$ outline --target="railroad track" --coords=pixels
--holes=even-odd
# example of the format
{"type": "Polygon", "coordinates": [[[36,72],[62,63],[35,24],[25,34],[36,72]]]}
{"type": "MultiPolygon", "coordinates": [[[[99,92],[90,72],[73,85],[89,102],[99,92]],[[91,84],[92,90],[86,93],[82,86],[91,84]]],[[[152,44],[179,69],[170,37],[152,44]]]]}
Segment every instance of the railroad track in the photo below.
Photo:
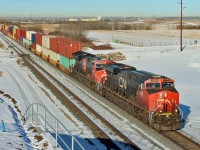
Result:
{"type": "Polygon", "coordinates": [[[170,131],[172,132],[161,132],[161,134],[165,136],[167,138],[171,140],[175,144],[179,146],[185,150],[200,150],[200,144],[196,142],[184,135],[179,132],[175,131],[170,131]]]}
{"type": "Polygon", "coordinates": [[[70,109],[73,114],[74,114],[84,122],[93,132],[94,136],[98,138],[108,149],[121,149],[121,147],[114,141],[92,120],[86,115],[73,103],[63,94],[63,91],[68,93],[68,95],[71,95],[77,101],[93,115],[104,124],[107,128],[111,130],[113,134],[119,136],[123,141],[123,142],[126,146],[127,147],[131,149],[137,149],[135,150],[141,149],[138,147],[127,137],[113,126],[101,116],[97,113],[72,92],[66,87],[56,79],[44,69],[40,66],[22,51],[17,47],[10,41],[4,37],[3,36],[4,39],[8,44],[13,46],[12,48],[21,56],[26,56],[22,58],[23,60],[32,71],[34,74],[38,76],[39,80],[41,80],[48,85],[48,89],[49,87],[53,92],[61,101],[63,105],[70,109]],[[38,68],[54,81],[61,89],[62,87],[62,91],[57,88],[54,84],[41,73],[42,72],[37,69],[38,68]]]}

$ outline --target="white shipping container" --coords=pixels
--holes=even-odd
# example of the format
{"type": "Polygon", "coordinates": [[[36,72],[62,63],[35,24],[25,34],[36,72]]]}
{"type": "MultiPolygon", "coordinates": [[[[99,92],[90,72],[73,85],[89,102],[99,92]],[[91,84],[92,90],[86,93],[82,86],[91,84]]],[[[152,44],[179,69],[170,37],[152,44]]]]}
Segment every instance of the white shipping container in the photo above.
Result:
{"type": "Polygon", "coordinates": [[[26,31],[26,39],[31,40],[33,39],[31,39],[32,35],[32,34],[37,33],[34,31],[26,31]]]}
{"type": "Polygon", "coordinates": [[[42,47],[42,54],[46,56],[47,58],[50,53],[50,50],[44,47],[42,47]]]}
{"type": "Polygon", "coordinates": [[[23,43],[27,44],[26,43],[27,39],[23,38],[23,43]]]}
{"type": "Polygon", "coordinates": [[[40,52],[41,54],[42,48],[43,47],[37,44],[36,45],[36,51],[40,52]]]}
{"type": "Polygon", "coordinates": [[[59,60],[59,55],[60,57],[59,53],[55,53],[55,52],[50,50],[49,55],[50,53],[50,59],[51,59],[56,62],[59,60]]]}
{"type": "Polygon", "coordinates": [[[49,35],[43,35],[42,38],[42,46],[48,49],[50,49],[50,38],[56,37],[57,36],[49,35]]]}

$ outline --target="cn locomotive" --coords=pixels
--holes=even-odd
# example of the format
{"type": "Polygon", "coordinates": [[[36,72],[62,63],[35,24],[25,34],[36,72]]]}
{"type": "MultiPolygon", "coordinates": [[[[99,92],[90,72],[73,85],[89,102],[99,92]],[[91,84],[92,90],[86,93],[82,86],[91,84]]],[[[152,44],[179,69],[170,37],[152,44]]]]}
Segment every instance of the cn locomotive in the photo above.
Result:
{"type": "Polygon", "coordinates": [[[73,54],[73,55],[76,60],[74,67],[72,67],[71,74],[77,79],[90,87],[110,101],[112,102],[140,120],[151,126],[158,131],[162,131],[177,130],[181,128],[182,115],[182,111],[179,107],[179,94],[174,85],[174,80],[164,76],[159,75],[144,71],[138,70],[134,67],[112,61],[113,60],[102,59],[92,54],[81,51],[73,54]]]}

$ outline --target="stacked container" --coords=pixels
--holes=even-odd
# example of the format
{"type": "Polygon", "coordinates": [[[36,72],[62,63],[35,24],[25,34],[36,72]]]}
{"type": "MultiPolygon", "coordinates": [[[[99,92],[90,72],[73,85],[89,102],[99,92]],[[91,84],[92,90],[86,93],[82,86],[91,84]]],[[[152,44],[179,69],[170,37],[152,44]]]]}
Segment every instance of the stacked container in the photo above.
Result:
{"type": "Polygon", "coordinates": [[[32,46],[32,34],[35,34],[37,32],[33,31],[26,31],[26,35],[27,43],[26,44],[30,46],[31,44],[32,46]]]}
{"type": "Polygon", "coordinates": [[[32,47],[34,50],[35,52],[36,46],[36,33],[32,33],[31,38],[32,43],[32,47]]]}
{"type": "Polygon", "coordinates": [[[59,44],[60,40],[64,39],[62,38],[50,38],[50,50],[52,50],[57,53],[59,53],[59,44]]]}
{"type": "Polygon", "coordinates": [[[9,30],[9,26],[7,25],[5,25],[5,27],[4,31],[8,31],[9,30]]]}
{"type": "Polygon", "coordinates": [[[36,44],[36,54],[40,56],[42,51],[42,46],[41,46],[38,44],[36,44]]]}
{"type": "Polygon", "coordinates": [[[26,38],[26,30],[22,30],[22,37],[25,38],[26,38]]]}
{"type": "Polygon", "coordinates": [[[61,39],[59,43],[59,52],[60,56],[59,58],[60,64],[66,68],[68,68],[68,69],[74,66],[75,62],[75,60],[72,55],[75,52],[80,51],[82,50],[82,46],[80,42],[76,42],[68,39],[61,39]]]}
{"type": "Polygon", "coordinates": [[[42,46],[48,49],[50,49],[50,38],[56,37],[52,35],[43,35],[42,38],[42,46]]]}
{"type": "MultiPolygon", "coordinates": [[[[18,41],[21,41],[22,34],[22,30],[20,29],[16,29],[16,37],[18,41]]],[[[22,37],[22,39],[23,39],[23,38],[22,37]]]]}
{"type": "Polygon", "coordinates": [[[36,44],[40,45],[41,47],[42,45],[42,34],[38,33],[36,33],[36,44]]]}
{"type": "Polygon", "coordinates": [[[17,27],[14,27],[13,30],[13,37],[16,41],[17,37],[17,27]]]}
{"type": "Polygon", "coordinates": [[[49,53],[50,57],[49,58],[49,62],[54,65],[57,66],[58,63],[60,59],[60,57],[59,53],[53,52],[55,51],[50,50],[49,53]]]}
{"type": "Polygon", "coordinates": [[[50,50],[44,47],[42,47],[42,58],[45,58],[43,59],[48,60],[50,52],[50,50]]]}
{"type": "Polygon", "coordinates": [[[80,42],[76,42],[71,40],[65,39],[61,39],[59,43],[59,53],[64,56],[68,58],[72,58],[72,54],[75,52],[80,51],[82,50],[82,46],[80,42]]]}

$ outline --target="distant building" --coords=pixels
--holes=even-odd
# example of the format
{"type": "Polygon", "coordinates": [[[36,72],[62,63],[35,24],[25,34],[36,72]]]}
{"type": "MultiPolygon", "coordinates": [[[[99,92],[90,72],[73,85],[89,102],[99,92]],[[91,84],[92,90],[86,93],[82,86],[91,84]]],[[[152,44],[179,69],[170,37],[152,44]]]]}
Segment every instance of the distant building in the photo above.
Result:
{"type": "Polygon", "coordinates": [[[69,21],[79,21],[79,19],[74,19],[76,18],[72,19],[67,20],[69,21]]]}
{"type": "Polygon", "coordinates": [[[95,18],[86,18],[80,20],[82,21],[101,21],[101,17],[99,16],[95,18]]]}

